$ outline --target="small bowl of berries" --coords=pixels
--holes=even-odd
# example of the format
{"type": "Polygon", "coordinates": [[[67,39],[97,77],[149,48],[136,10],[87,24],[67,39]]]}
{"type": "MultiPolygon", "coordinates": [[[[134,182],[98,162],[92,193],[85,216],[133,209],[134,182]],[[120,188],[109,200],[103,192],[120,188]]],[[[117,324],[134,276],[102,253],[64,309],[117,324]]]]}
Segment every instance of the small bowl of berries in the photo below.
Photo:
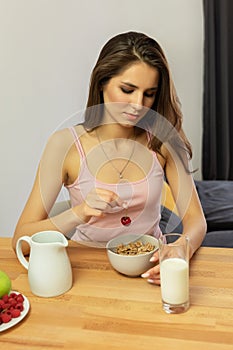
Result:
{"type": "Polygon", "coordinates": [[[14,291],[12,291],[8,294],[3,295],[0,299],[0,332],[12,327],[21,321],[27,314],[29,310],[30,306],[28,299],[22,294],[18,292],[14,291]]]}

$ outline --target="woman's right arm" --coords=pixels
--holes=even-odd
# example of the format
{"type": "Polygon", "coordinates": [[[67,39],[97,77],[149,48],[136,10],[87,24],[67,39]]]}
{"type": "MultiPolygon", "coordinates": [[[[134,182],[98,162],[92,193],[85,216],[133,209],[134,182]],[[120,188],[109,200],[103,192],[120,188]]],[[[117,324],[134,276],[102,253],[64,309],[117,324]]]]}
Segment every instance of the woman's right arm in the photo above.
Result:
{"type": "Polygon", "coordinates": [[[36,176],[32,190],[17,224],[12,241],[12,245],[15,250],[17,239],[24,235],[31,235],[37,232],[47,230],[57,230],[65,234],[69,232],[81,221],[71,208],[53,218],[49,218],[49,213],[57,197],[64,182],[65,174],[64,164],[68,153],[73,143],[72,137],[67,129],[64,129],[53,134],[48,141],[40,161],[36,176]]]}

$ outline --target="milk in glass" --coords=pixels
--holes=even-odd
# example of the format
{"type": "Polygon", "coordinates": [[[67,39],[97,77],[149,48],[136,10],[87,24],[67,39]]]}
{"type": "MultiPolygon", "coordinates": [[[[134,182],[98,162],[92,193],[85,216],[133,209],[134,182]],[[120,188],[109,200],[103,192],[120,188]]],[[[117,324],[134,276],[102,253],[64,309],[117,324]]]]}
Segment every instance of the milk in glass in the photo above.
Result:
{"type": "Polygon", "coordinates": [[[163,260],[160,267],[161,281],[161,292],[163,301],[167,303],[175,305],[184,303],[188,301],[189,297],[189,269],[188,262],[183,259],[179,258],[168,258],[163,260]]]}

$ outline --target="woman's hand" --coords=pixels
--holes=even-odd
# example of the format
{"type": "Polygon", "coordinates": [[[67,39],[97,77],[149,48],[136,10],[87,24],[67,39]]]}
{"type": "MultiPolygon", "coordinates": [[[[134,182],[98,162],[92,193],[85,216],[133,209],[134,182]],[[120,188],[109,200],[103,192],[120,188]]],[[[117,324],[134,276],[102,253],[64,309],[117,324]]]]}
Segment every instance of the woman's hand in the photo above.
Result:
{"type": "Polygon", "coordinates": [[[113,211],[118,208],[123,208],[124,202],[117,194],[111,191],[105,189],[99,188],[93,188],[88,194],[85,199],[85,200],[82,204],[77,206],[72,209],[79,217],[83,222],[88,222],[92,216],[100,217],[104,215],[113,211]]]}
{"type": "Polygon", "coordinates": [[[159,254],[158,249],[154,254],[152,258],[149,260],[152,262],[157,263],[154,267],[150,269],[141,275],[141,277],[146,278],[148,282],[153,284],[160,285],[160,267],[158,263],[159,261],[159,254]]]}

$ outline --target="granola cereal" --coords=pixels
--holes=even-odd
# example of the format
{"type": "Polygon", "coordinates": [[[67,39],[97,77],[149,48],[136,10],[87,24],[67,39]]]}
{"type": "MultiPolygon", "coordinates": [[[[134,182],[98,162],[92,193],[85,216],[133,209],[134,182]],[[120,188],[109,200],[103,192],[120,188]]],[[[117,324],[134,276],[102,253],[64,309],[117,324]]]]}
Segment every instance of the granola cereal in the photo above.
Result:
{"type": "Polygon", "coordinates": [[[153,244],[149,243],[144,244],[140,241],[135,241],[137,242],[130,243],[126,245],[122,244],[118,245],[116,251],[117,254],[124,255],[137,255],[146,253],[152,251],[155,247],[153,244]]]}

